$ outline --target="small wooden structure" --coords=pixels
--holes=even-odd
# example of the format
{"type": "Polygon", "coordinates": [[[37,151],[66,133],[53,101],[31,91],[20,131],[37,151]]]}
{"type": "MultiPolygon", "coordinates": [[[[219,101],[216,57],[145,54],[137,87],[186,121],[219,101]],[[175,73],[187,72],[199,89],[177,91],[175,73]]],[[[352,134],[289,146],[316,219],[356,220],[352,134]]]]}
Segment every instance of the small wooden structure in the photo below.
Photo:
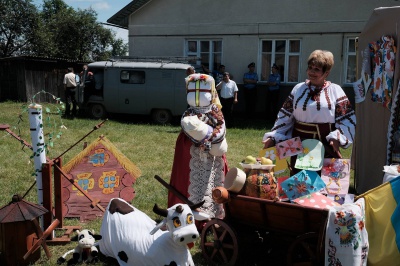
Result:
{"type": "Polygon", "coordinates": [[[0,209],[0,265],[29,265],[40,259],[40,246],[43,246],[46,253],[47,257],[51,256],[45,240],[58,224],[58,220],[55,220],[47,230],[43,233],[39,225],[38,217],[49,211],[39,205],[25,201],[18,195],[14,195],[10,203],[0,209]]]}
{"type": "Polygon", "coordinates": [[[71,180],[78,184],[94,201],[94,205],[98,204],[105,209],[110,199],[117,197],[122,198],[128,202],[132,201],[135,196],[135,191],[133,186],[137,178],[141,175],[141,171],[127,158],[104,136],[100,136],[99,138],[89,145],[62,168],[63,172],[67,174],[67,178],[62,178],[61,182],[62,192],[62,201],[63,217],[80,217],[81,221],[92,220],[103,215],[101,208],[93,208],[88,200],[81,191],[71,184],[71,180]]]}

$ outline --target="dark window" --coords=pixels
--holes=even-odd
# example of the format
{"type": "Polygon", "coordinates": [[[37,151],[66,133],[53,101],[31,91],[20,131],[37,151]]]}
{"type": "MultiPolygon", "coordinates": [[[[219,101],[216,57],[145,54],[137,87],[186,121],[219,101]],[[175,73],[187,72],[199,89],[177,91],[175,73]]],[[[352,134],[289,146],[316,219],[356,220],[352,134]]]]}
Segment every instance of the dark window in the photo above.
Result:
{"type": "Polygon", "coordinates": [[[123,70],[122,72],[121,70],[120,79],[121,83],[136,84],[144,84],[145,82],[145,72],[143,71],[127,70],[123,70]]]}

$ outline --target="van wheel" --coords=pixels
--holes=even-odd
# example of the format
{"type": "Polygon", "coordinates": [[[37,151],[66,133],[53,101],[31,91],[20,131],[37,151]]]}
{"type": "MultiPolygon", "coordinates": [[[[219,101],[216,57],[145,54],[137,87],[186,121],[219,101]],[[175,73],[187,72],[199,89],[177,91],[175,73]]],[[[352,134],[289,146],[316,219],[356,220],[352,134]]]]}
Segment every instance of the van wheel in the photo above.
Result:
{"type": "Polygon", "coordinates": [[[171,122],[172,118],[172,117],[171,113],[167,110],[163,109],[157,109],[152,111],[152,117],[153,121],[159,124],[165,124],[171,122]]]}
{"type": "Polygon", "coordinates": [[[106,113],[106,111],[103,105],[99,104],[91,104],[89,108],[89,113],[92,118],[99,119],[103,119],[105,117],[106,113]]]}

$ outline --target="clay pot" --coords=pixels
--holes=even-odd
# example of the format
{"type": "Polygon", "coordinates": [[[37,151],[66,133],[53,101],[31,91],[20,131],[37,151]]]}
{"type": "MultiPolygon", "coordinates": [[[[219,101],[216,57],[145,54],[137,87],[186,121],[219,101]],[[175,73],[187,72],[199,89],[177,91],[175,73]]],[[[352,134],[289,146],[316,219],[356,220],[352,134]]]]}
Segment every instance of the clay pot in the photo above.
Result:
{"type": "Polygon", "coordinates": [[[212,193],[212,197],[215,202],[221,204],[219,203],[224,203],[228,201],[229,199],[229,193],[227,189],[223,187],[217,187],[213,189],[212,193]]]}

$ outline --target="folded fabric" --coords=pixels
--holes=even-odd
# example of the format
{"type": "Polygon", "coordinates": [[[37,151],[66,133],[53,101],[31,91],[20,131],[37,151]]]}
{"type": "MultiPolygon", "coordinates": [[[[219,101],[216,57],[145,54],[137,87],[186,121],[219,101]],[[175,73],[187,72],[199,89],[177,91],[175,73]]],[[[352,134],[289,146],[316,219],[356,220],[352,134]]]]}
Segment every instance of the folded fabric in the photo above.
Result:
{"type": "Polygon", "coordinates": [[[295,165],[295,168],[299,169],[303,169],[313,171],[318,171],[322,168],[325,149],[323,145],[319,140],[311,139],[307,139],[302,141],[303,150],[304,151],[299,154],[298,154],[295,165]]]}
{"type": "Polygon", "coordinates": [[[278,156],[280,159],[290,157],[298,154],[302,152],[303,152],[303,148],[301,140],[298,136],[294,138],[280,142],[275,146],[277,151],[278,156]]]}
{"type": "Polygon", "coordinates": [[[319,192],[314,192],[314,193],[294,199],[293,202],[294,202],[300,205],[310,207],[322,209],[328,209],[333,206],[339,206],[340,204],[331,199],[324,195],[319,192]]]}
{"type": "Polygon", "coordinates": [[[308,195],[314,192],[318,192],[322,189],[325,188],[325,184],[317,172],[313,171],[303,170],[302,171],[292,176],[286,180],[282,182],[281,186],[283,190],[290,200],[293,200],[302,196],[308,195]]]}

